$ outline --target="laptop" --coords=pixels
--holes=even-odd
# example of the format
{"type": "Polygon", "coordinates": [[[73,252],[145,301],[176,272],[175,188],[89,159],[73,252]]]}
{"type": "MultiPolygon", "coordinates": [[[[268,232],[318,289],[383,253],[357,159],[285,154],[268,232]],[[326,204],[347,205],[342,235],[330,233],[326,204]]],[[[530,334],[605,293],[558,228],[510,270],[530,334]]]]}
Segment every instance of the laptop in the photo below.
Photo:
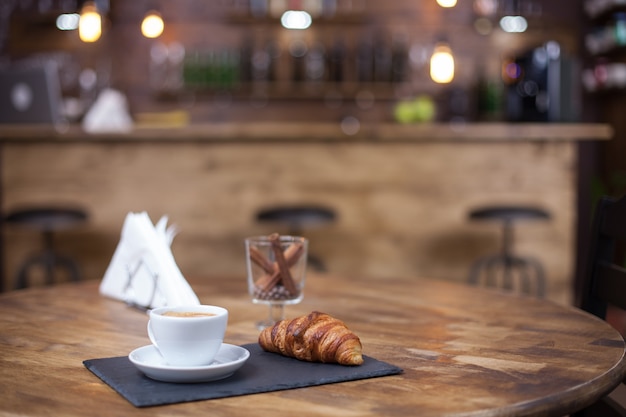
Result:
{"type": "Polygon", "coordinates": [[[34,66],[23,67],[15,67],[0,69],[0,123],[5,124],[57,124],[63,122],[61,110],[62,98],[58,71],[56,65],[51,63],[34,66]]]}

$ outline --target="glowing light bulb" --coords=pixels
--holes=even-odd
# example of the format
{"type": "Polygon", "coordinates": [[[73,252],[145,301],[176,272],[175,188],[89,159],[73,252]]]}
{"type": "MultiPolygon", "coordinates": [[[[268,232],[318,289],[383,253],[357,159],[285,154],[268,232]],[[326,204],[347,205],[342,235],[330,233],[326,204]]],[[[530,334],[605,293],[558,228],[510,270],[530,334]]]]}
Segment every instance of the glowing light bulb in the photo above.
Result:
{"type": "Polygon", "coordinates": [[[435,45],[435,49],[430,61],[430,73],[431,79],[437,83],[449,83],[454,79],[455,64],[451,49],[447,44],[440,44],[435,45]]]}
{"type": "Polygon", "coordinates": [[[437,0],[438,5],[445,8],[450,8],[455,6],[457,2],[457,0],[437,0]]]}
{"type": "Polygon", "coordinates": [[[522,33],[526,31],[528,27],[528,23],[526,19],[522,16],[503,16],[500,21],[500,26],[505,32],[512,33],[522,33]]]}
{"type": "Polygon", "coordinates": [[[100,38],[102,31],[102,25],[101,16],[93,3],[85,3],[81,13],[78,27],[79,31],[79,36],[82,41],[88,43],[95,42],[100,38]]]}
{"type": "Polygon", "coordinates": [[[59,30],[66,31],[74,30],[78,29],[80,19],[80,15],[76,13],[66,14],[62,14],[57,17],[56,22],[56,26],[59,30]]]}
{"type": "Polygon", "coordinates": [[[284,28],[291,29],[297,29],[301,30],[306,29],[310,26],[312,22],[312,18],[310,14],[304,11],[296,10],[287,10],[281,17],[281,23],[284,28]]]}
{"type": "Polygon", "coordinates": [[[148,38],[157,38],[163,33],[164,29],[164,23],[162,18],[159,13],[155,11],[152,11],[147,14],[142,22],[141,26],[141,30],[143,35],[148,38]]]}

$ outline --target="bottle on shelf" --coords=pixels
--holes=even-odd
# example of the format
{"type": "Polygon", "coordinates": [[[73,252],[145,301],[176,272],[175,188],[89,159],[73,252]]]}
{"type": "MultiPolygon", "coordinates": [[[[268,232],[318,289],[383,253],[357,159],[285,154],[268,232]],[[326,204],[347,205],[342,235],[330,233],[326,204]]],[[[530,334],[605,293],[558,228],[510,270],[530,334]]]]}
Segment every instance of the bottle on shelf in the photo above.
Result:
{"type": "Polygon", "coordinates": [[[345,78],[345,62],[347,55],[347,50],[344,41],[340,38],[336,38],[330,47],[327,55],[328,67],[328,81],[336,83],[342,83],[345,78]]]}
{"type": "Polygon", "coordinates": [[[307,82],[323,82],[326,78],[326,52],[324,46],[321,42],[314,42],[309,49],[307,55],[306,53],[305,62],[306,78],[307,82]]]}
{"type": "Polygon", "coordinates": [[[240,64],[239,73],[240,81],[244,83],[249,83],[253,80],[252,71],[252,57],[254,49],[252,38],[250,36],[246,36],[243,40],[240,49],[240,58],[239,62],[240,64]]]}
{"type": "Polygon", "coordinates": [[[374,69],[373,81],[382,83],[389,82],[390,80],[392,68],[392,55],[391,50],[387,44],[385,37],[382,33],[378,33],[375,37],[373,45],[374,69]]]}
{"type": "Polygon", "coordinates": [[[305,41],[301,39],[295,39],[290,42],[289,47],[289,51],[291,58],[291,78],[293,82],[298,83],[305,81],[306,77],[306,69],[305,62],[306,56],[308,52],[308,47],[305,41]]]}
{"type": "Polygon", "coordinates": [[[374,77],[374,56],[372,44],[367,37],[363,37],[358,43],[356,47],[356,80],[361,83],[369,83],[373,81],[374,77]]]}
{"type": "Polygon", "coordinates": [[[280,56],[280,50],[274,39],[270,38],[266,42],[261,44],[256,47],[251,49],[251,58],[249,59],[251,64],[251,81],[256,82],[272,82],[277,81],[277,62],[280,56]]]}
{"type": "Polygon", "coordinates": [[[183,64],[183,83],[187,88],[196,89],[231,89],[238,83],[241,78],[240,71],[240,54],[238,50],[231,48],[221,48],[202,51],[193,51],[185,57],[183,64]]]}
{"type": "Polygon", "coordinates": [[[405,33],[399,33],[394,35],[392,45],[391,68],[391,83],[401,83],[407,80],[408,62],[408,39],[405,33]]]}
{"type": "Polygon", "coordinates": [[[268,0],[249,0],[249,5],[250,15],[254,18],[260,19],[261,18],[265,18],[268,14],[268,0]]]}

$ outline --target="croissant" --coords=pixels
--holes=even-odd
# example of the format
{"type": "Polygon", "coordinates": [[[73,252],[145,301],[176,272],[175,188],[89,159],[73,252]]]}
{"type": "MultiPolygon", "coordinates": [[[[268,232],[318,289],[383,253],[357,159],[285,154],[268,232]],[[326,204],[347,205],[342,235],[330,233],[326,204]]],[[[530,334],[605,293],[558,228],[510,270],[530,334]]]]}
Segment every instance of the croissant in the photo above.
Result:
{"type": "Polygon", "coordinates": [[[330,363],[338,363],[344,365],[359,365],[363,363],[362,346],[359,337],[348,329],[342,321],[324,313],[314,311],[307,315],[301,316],[291,320],[282,320],[269,327],[265,328],[259,335],[259,344],[265,351],[277,353],[304,361],[330,363]]]}

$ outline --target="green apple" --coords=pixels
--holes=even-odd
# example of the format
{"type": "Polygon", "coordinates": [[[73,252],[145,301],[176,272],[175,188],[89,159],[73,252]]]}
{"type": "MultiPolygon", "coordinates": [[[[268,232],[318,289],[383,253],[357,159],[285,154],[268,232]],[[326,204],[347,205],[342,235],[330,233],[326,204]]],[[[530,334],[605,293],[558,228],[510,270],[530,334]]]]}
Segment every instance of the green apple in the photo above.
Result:
{"type": "Polygon", "coordinates": [[[434,120],[436,115],[436,107],[433,99],[427,95],[421,95],[411,100],[403,100],[397,103],[394,108],[394,117],[397,122],[405,124],[417,122],[428,122],[434,120]]]}
{"type": "Polygon", "coordinates": [[[436,113],[436,108],[435,104],[433,100],[430,96],[424,95],[420,95],[414,99],[413,104],[413,113],[414,121],[423,122],[428,122],[434,120],[436,113]]]}
{"type": "Polygon", "coordinates": [[[414,120],[414,103],[408,100],[404,100],[397,103],[394,108],[394,117],[397,122],[405,124],[412,123],[414,120]]]}

